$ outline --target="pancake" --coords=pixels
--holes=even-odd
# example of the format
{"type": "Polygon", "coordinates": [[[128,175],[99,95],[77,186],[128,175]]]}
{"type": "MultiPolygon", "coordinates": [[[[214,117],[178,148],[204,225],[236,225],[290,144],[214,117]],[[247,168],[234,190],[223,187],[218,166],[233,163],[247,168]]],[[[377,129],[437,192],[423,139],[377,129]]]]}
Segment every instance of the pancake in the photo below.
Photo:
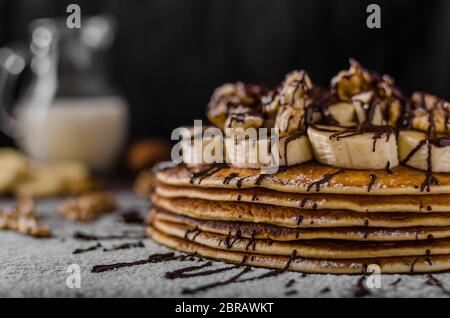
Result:
{"type": "Polygon", "coordinates": [[[281,241],[253,239],[242,238],[241,236],[227,235],[201,231],[179,223],[173,223],[156,219],[152,221],[152,226],[159,231],[177,237],[187,239],[212,248],[231,250],[239,252],[243,252],[250,251],[257,254],[279,255],[290,256],[295,250],[297,255],[301,257],[327,259],[342,259],[383,257],[404,256],[418,256],[441,255],[450,254],[450,239],[441,239],[414,241],[388,242],[365,242],[330,240],[315,240],[281,241]]]}
{"type": "Polygon", "coordinates": [[[170,185],[224,188],[250,188],[259,186],[264,188],[291,193],[319,193],[374,195],[386,195],[409,194],[415,195],[434,194],[450,194],[450,173],[432,173],[439,183],[431,185],[428,193],[426,188],[427,173],[404,166],[399,166],[389,170],[345,170],[312,162],[281,169],[278,173],[271,175],[260,175],[260,170],[252,169],[240,169],[222,165],[213,165],[194,169],[181,165],[157,171],[156,176],[159,181],[170,185]]]}
{"type": "Polygon", "coordinates": [[[412,273],[435,272],[445,271],[450,269],[450,255],[446,255],[422,257],[397,257],[366,259],[359,259],[329,260],[295,257],[290,257],[274,255],[261,255],[250,253],[245,253],[228,250],[221,250],[205,246],[183,239],[168,235],[153,228],[149,227],[147,231],[148,235],[156,242],[174,249],[188,253],[195,253],[203,257],[251,266],[310,273],[339,274],[357,274],[366,273],[369,264],[376,264],[380,266],[381,272],[385,274],[392,273],[412,273]]]}
{"type": "Polygon", "coordinates": [[[398,228],[425,226],[450,226],[450,214],[446,213],[364,213],[341,210],[303,210],[295,208],[266,205],[243,202],[234,202],[212,201],[199,199],[181,198],[166,198],[153,194],[151,197],[152,203],[156,206],[174,213],[198,219],[207,219],[225,221],[234,221],[258,223],[263,223],[288,227],[314,228],[321,227],[375,227],[398,228]]]}
{"type": "Polygon", "coordinates": [[[259,223],[254,224],[250,223],[242,222],[207,220],[201,220],[175,214],[168,212],[153,210],[151,219],[183,224],[193,229],[225,235],[232,233],[236,234],[239,233],[240,237],[250,239],[266,239],[281,241],[308,240],[317,239],[327,239],[357,241],[396,241],[419,240],[426,240],[432,237],[437,239],[450,237],[450,227],[418,227],[394,229],[386,228],[353,227],[343,228],[316,228],[312,229],[283,227],[259,223]]]}
{"type": "Polygon", "coordinates": [[[450,199],[448,194],[424,195],[419,196],[415,195],[375,196],[350,195],[313,193],[309,194],[280,192],[262,188],[233,189],[213,188],[196,187],[188,186],[173,186],[161,183],[158,183],[155,189],[156,193],[167,198],[187,197],[217,201],[235,201],[250,202],[300,208],[301,209],[332,209],[347,210],[359,212],[419,212],[423,213],[432,212],[450,212],[450,199]]]}

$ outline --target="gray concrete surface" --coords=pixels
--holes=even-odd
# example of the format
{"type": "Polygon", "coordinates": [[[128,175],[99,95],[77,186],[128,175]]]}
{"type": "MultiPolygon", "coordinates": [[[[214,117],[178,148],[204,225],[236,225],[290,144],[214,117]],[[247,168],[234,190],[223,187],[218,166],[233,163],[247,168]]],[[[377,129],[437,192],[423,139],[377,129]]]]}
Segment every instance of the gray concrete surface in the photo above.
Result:
{"type": "MultiPolygon", "coordinates": [[[[74,240],[73,235],[76,231],[100,235],[107,235],[127,233],[139,234],[143,232],[143,226],[122,223],[118,214],[108,215],[94,222],[86,224],[78,224],[64,220],[57,215],[58,200],[45,200],[38,203],[38,210],[44,221],[54,231],[55,237],[50,239],[37,239],[6,231],[0,231],[0,297],[183,297],[181,290],[186,287],[193,287],[219,280],[225,280],[238,273],[239,269],[208,276],[171,280],[164,278],[165,272],[192,265],[203,264],[196,261],[175,261],[129,267],[101,273],[90,273],[93,265],[133,261],[146,258],[153,253],[168,252],[167,248],[159,246],[148,239],[144,239],[145,248],[138,248],[108,252],[98,250],[80,254],[71,253],[78,248],[86,248],[97,243],[74,240]],[[66,271],[70,264],[78,264],[81,270],[81,288],[67,288],[66,281],[70,274],[66,271]]],[[[289,290],[297,292],[287,297],[353,297],[360,276],[308,275],[304,277],[298,273],[285,273],[281,275],[263,280],[235,283],[197,293],[194,297],[284,297],[289,290]],[[293,285],[287,289],[286,283],[292,279],[296,280],[293,285]]],[[[369,297],[448,297],[441,287],[427,283],[427,275],[382,275],[380,289],[371,289],[369,297]],[[397,285],[391,284],[401,278],[397,285]]],[[[130,209],[138,209],[143,215],[147,213],[149,203],[126,192],[117,192],[123,210],[130,209]]],[[[137,241],[136,239],[102,240],[102,245],[107,248],[115,245],[137,241]]],[[[450,289],[450,274],[434,274],[444,285],[450,289]]],[[[268,270],[254,269],[242,278],[262,274],[268,270]]],[[[12,200],[0,200],[0,206],[5,207],[12,204],[12,200]]],[[[216,262],[211,268],[223,267],[224,263],[216,262]]]]}

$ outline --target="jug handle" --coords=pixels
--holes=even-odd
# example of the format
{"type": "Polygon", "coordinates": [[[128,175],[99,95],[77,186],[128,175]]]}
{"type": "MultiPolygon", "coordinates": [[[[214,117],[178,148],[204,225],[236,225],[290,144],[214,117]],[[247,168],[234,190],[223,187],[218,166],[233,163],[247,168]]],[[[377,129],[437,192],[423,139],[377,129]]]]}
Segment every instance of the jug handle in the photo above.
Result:
{"type": "Polygon", "coordinates": [[[5,47],[0,49],[0,130],[8,136],[15,138],[18,133],[18,122],[7,112],[7,105],[11,98],[12,92],[19,76],[25,68],[26,64],[25,57],[17,50],[11,48],[5,47]]]}

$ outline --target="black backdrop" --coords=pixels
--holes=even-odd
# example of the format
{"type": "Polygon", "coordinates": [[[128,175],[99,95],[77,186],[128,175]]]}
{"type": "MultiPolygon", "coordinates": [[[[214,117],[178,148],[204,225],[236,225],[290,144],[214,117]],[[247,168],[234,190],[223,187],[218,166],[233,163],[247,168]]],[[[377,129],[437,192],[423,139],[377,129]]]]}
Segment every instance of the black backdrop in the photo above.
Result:
{"type": "Polygon", "coordinates": [[[431,92],[447,99],[450,97],[450,0],[415,1],[401,0],[392,1],[330,0],[108,0],[67,1],[55,0],[0,0],[0,46],[26,35],[28,22],[33,18],[64,15],[68,3],[79,3],[83,14],[110,13],[116,16],[119,26],[111,66],[114,82],[130,100],[132,119],[132,136],[168,135],[174,127],[204,116],[204,109],[212,90],[223,82],[240,80],[265,83],[273,86],[283,79],[285,73],[295,68],[306,68],[314,82],[325,85],[338,70],[347,67],[347,58],[352,56],[368,67],[393,76],[407,94],[419,89],[431,92]],[[378,3],[382,10],[382,28],[378,30],[366,28],[366,8],[369,3],[378,3]]]}

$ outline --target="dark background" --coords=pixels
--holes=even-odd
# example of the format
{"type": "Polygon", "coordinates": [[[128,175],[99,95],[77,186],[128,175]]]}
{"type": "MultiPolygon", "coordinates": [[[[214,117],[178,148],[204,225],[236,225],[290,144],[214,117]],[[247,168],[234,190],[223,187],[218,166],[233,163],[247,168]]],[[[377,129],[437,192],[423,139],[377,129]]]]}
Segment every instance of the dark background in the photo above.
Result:
{"type": "MultiPolygon", "coordinates": [[[[424,90],[450,100],[450,0],[415,1],[307,0],[112,0],[105,1],[16,0],[0,0],[0,46],[17,39],[26,38],[29,20],[40,17],[65,15],[68,3],[79,3],[83,15],[99,13],[112,13],[117,19],[119,28],[112,52],[111,72],[114,83],[130,101],[133,137],[153,135],[169,136],[172,129],[179,125],[192,122],[193,118],[203,118],[206,104],[213,89],[224,82],[240,80],[277,85],[284,77],[285,73],[296,68],[306,68],[315,83],[327,85],[331,77],[341,69],[347,68],[347,59],[353,56],[369,68],[392,75],[407,94],[415,90],[424,90]],[[382,28],[378,30],[366,28],[366,6],[371,3],[380,4],[382,12],[382,28]]],[[[5,143],[6,137],[0,136],[1,141],[5,143]]]]}

